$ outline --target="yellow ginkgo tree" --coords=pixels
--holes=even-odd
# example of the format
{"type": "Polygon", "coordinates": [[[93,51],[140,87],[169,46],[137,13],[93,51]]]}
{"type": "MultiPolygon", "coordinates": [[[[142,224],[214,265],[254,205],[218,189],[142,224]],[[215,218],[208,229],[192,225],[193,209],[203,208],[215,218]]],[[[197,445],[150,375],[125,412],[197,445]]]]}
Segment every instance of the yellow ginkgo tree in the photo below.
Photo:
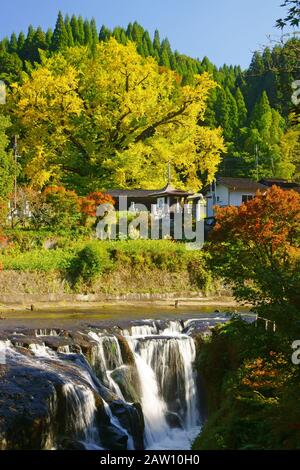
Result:
{"type": "Polygon", "coordinates": [[[93,52],[83,47],[70,48],[49,58],[43,57],[42,62],[29,74],[25,75],[21,84],[15,86],[13,94],[14,106],[14,118],[20,129],[20,142],[26,174],[32,185],[43,187],[49,181],[62,183],[83,193],[101,188],[116,187],[156,188],[165,185],[168,161],[172,164],[174,184],[196,190],[212,179],[225,149],[220,129],[210,129],[202,125],[207,99],[211,90],[216,86],[208,74],[197,75],[194,86],[182,86],[180,77],[173,71],[160,67],[153,58],[143,58],[137,52],[133,42],[123,46],[112,39],[107,42],[100,43],[93,52]]]}

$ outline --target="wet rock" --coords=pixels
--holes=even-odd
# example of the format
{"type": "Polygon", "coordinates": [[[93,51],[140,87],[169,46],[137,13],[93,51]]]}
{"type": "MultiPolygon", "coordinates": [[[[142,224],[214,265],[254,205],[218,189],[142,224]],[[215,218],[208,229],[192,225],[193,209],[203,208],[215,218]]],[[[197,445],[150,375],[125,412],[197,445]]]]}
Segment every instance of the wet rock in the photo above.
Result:
{"type": "Polygon", "coordinates": [[[135,365],[135,361],[134,356],[128,344],[128,343],[124,337],[120,335],[116,335],[117,337],[121,352],[123,361],[124,364],[133,366],[135,365]]]}
{"type": "Polygon", "coordinates": [[[13,335],[9,337],[9,339],[13,345],[22,347],[27,348],[25,347],[29,348],[32,345],[37,345],[41,346],[43,345],[43,341],[38,338],[30,336],[20,335],[13,335]]]}
{"type": "Polygon", "coordinates": [[[181,417],[176,413],[172,412],[167,412],[165,416],[167,423],[170,427],[175,428],[183,428],[183,425],[181,417]]]}
{"type": "Polygon", "coordinates": [[[58,445],[58,449],[65,450],[86,450],[86,448],[84,444],[80,441],[66,437],[65,439],[64,437],[58,445]]]}
{"type": "Polygon", "coordinates": [[[101,440],[103,444],[107,449],[112,450],[127,450],[128,435],[121,429],[111,424],[109,425],[105,425],[100,427],[101,440]]]}
{"type": "Polygon", "coordinates": [[[133,366],[122,366],[114,370],[111,374],[111,378],[116,382],[120,389],[124,398],[128,402],[135,402],[140,401],[141,395],[141,390],[139,377],[136,369],[135,365],[133,366]]]}
{"type": "Polygon", "coordinates": [[[132,404],[125,403],[119,400],[116,400],[110,404],[111,411],[118,419],[121,424],[128,432],[132,436],[134,444],[135,449],[144,449],[144,430],[145,426],[143,412],[140,403],[136,403],[132,404]]]}

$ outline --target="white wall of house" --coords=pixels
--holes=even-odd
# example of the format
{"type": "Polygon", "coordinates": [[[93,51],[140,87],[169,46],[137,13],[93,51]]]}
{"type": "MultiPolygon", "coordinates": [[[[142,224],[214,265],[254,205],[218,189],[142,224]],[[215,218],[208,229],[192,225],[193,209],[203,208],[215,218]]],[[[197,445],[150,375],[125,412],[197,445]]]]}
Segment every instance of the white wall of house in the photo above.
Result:
{"type": "Polygon", "coordinates": [[[230,191],[229,198],[230,205],[236,206],[239,207],[243,202],[243,197],[247,196],[248,198],[252,198],[255,196],[255,192],[248,191],[244,190],[245,191],[230,191]]]}
{"type": "Polygon", "coordinates": [[[225,207],[230,205],[238,207],[242,205],[244,196],[248,196],[250,198],[255,196],[255,191],[244,190],[242,191],[238,190],[238,191],[229,190],[228,186],[221,185],[217,185],[216,192],[209,192],[207,195],[208,199],[207,200],[207,217],[214,217],[214,211],[213,207],[218,206],[225,207]]]}

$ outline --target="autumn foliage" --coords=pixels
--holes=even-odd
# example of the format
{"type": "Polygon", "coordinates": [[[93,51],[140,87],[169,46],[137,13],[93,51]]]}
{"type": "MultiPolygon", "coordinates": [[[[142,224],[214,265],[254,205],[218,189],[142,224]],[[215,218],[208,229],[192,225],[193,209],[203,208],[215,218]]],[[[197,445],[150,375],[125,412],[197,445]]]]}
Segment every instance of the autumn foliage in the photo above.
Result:
{"type": "Polygon", "coordinates": [[[275,186],[263,193],[258,193],[254,199],[238,207],[217,208],[216,223],[211,238],[213,242],[210,247],[213,266],[226,282],[232,285],[235,295],[241,300],[246,300],[258,305],[283,305],[288,304],[300,310],[300,194],[294,191],[287,191],[275,186]]]}
{"type": "Polygon", "coordinates": [[[115,204],[115,200],[108,194],[98,191],[91,193],[87,196],[81,199],[81,212],[86,215],[88,216],[95,217],[97,208],[99,205],[108,203],[113,205],[115,204]]]}

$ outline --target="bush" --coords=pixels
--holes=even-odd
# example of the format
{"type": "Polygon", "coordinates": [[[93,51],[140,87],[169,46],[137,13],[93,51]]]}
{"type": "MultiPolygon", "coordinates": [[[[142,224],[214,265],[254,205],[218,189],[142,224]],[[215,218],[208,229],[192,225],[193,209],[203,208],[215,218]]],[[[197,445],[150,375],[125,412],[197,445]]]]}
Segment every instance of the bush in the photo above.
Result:
{"type": "Polygon", "coordinates": [[[211,282],[211,276],[206,266],[206,258],[202,251],[188,251],[183,244],[167,240],[150,240],[102,241],[89,239],[89,232],[83,233],[80,237],[76,233],[76,241],[72,241],[72,232],[63,230],[55,233],[46,231],[15,230],[9,232],[9,239],[14,241],[13,246],[6,248],[0,256],[4,269],[32,271],[36,270],[40,271],[59,270],[63,277],[67,277],[73,286],[77,285],[77,289],[84,284],[90,287],[99,275],[112,270],[131,270],[138,272],[158,270],[180,276],[180,272],[189,275],[191,287],[207,292],[211,282]],[[53,241],[52,249],[46,249],[47,241],[53,241]]]}
{"type": "Polygon", "coordinates": [[[40,249],[36,249],[22,253],[20,252],[13,252],[9,255],[5,254],[0,256],[0,262],[3,266],[3,270],[28,271],[38,271],[42,272],[55,271],[62,271],[68,268],[74,256],[71,250],[69,251],[64,249],[48,250],[42,248],[40,249]]]}
{"type": "Polygon", "coordinates": [[[73,191],[68,190],[63,187],[53,186],[51,187],[47,187],[31,204],[31,211],[32,215],[31,220],[33,225],[38,228],[43,227],[51,227],[51,229],[68,229],[78,227],[81,215],[80,208],[80,199],[77,194],[73,191]]]}
{"type": "Polygon", "coordinates": [[[90,243],[77,253],[77,254],[73,259],[69,267],[69,274],[73,285],[75,285],[82,282],[90,286],[96,278],[111,268],[111,263],[108,252],[100,242],[96,241],[90,243]]]}

